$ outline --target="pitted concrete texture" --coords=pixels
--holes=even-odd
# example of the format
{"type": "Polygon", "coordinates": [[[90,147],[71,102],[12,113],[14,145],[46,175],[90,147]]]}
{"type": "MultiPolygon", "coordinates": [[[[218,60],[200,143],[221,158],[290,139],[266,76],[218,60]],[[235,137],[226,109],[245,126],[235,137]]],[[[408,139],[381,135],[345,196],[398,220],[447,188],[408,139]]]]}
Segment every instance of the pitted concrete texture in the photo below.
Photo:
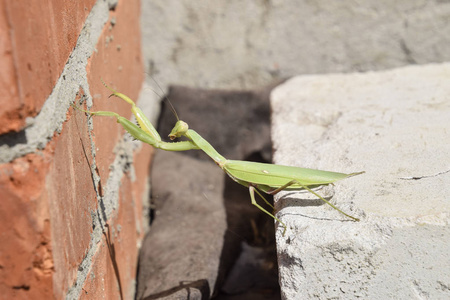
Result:
{"type": "Polygon", "coordinates": [[[292,78],[272,92],[274,163],[346,173],[362,171],[367,173],[337,182],[334,186],[323,187],[317,191],[349,215],[360,218],[361,222],[354,222],[306,192],[282,192],[277,198],[278,217],[289,226],[286,235],[282,236],[282,227],[278,226],[277,241],[281,288],[283,299],[389,299],[442,299],[450,297],[450,247],[449,243],[450,181],[450,63],[400,68],[383,72],[302,76],[292,78]]]}

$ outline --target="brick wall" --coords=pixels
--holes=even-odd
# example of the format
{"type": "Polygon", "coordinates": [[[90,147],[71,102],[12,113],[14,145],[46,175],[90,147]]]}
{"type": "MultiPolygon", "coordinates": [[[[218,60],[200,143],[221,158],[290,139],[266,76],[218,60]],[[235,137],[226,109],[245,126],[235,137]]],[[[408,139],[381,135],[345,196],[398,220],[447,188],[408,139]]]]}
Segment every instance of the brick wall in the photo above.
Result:
{"type": "Polygon", "coordinates": [[[113,118],[99,117],[90,119],[83,112],[73,109],[69,104],[83,100],[83,108],[92,106],[92,110],[111,110],[129,118],[131,114],[129,104],[114,98],[108,99],[109,91],[101,84],[101,78],[111,86],[137,100],[141,89],[144,74],[141,53],[139,20],[140,10],[139,1],[66,1],[52,0],[34,3],[10,0],[0,2],[0,89],[0,199],[0,299],[47,299],[51,298],[88,299],[131,299],[134,295],[138,248],[145,232],[146,221],[143,210],[148,193],[147,176],[151,153],[151,147],[131,141],[113,118]]]}

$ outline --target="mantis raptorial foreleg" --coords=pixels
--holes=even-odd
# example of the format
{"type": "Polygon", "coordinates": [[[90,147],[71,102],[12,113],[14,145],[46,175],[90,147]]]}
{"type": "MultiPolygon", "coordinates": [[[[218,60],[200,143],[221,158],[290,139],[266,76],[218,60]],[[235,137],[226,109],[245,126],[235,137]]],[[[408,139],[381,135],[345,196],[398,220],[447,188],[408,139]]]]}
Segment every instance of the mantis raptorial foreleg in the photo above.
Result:
{"type": "Polygon", "coordinates": [[[113,95],[129,103],[132,107],[132,111],[135,116],[139,126],[114,112],[102,111],[93,112],[85,111],[91,115],[102,116],[115,117],[120,124],[135,138],[159,149],[170,151],[183,151],[195,149],[204,151],[209,157],[213,159],[218,166],[236,182],[249,188],[251,203],[280,223],[284,227],[283,236],[287,226],[275,216],[256,203],[255,192],[273,209],[273,207],[263,196],[260,191],[270,194],[275,194],[283,190],[295,190],[304,189],[311,193],[342,214],[356,221],[360,220],[343,212],[334,205],[312,190],[310,187],[314,187],[331,184],[339,180],[364,173],[360,172],[347,174],[310,169],[252,162],[228,160],[217,152],[206,140],[193,130],[189,129],[188,124],[180,120],[177,121],[169,136],[171,140],[183,136],[187,138],[187,141],[175,142],[165,142],[161,140],[160,136],[154,127],[141,111],[129,97],[112,89],[105,84],[105,86],[113,92],[113,95]]]}
{"type": "Polygon", "coordinates": [[[72,106],[92,116],[100,116],[115,117],[118,123],[122,125],[125,130],[134,138],[150,145],[156,148],[168,151],[183,151],[195,149],[199,149],[200,148],[191,141],[169,142],[164,142],[157,131],[151,123],[145,116],[140,108],[139,109],[130,98],[121,93],[117,92],[105,84],[104,85],[114,93],[109,96],[115,96],[131,104],[132,106],[132,112],[134,115],[138,124],[137,125],[116,113],[108,111],[99,111],[93,112],[84,110],[74,105],[72,106]]]}

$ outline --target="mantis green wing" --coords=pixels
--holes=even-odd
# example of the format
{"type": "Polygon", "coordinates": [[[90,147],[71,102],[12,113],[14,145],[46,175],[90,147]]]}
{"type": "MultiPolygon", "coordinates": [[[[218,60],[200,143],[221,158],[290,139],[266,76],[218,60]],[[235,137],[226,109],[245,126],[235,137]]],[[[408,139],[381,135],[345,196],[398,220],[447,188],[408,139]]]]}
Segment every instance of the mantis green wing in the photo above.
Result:
{"type": "Polygon", "coordinates": [[[300,183],[294,183],[285,189],[299,189],[304,187],[302,186],[316,186],[330,184],[349,177],[360,174],[361,173],[354,173],[348,174],[312,169],[289,166],[243,161],[227,160],[227,161],[224,167],[225,171],[233,177],[243,181],[251,182],[258,185],[266,185],[274,188],[278,188],[284,186],[288,182],[295,178],[300,183]]]}
{"type": "Polygon", "coordinates": [[[258,189],[266,193],[273,195],[282,190],[294,190],[305,189],[316,196],[336,210],[355,221],[359,221],[359,219],[349,215],[344,212],[311,189],[312,188],[333,183],[346,178],[364,173],[364,172],[351,173],[349,174],[288,166],[252,162],[228,160],[223,165],[224,171],[235,181],[249,188],[252,203],[264,212],[272,217],[284,226],[283,236],[286,230],[286,225],[273,215],[257,204],[254,195],[255,191],[269,206],[273,206],[258,192],[258,189]]]}

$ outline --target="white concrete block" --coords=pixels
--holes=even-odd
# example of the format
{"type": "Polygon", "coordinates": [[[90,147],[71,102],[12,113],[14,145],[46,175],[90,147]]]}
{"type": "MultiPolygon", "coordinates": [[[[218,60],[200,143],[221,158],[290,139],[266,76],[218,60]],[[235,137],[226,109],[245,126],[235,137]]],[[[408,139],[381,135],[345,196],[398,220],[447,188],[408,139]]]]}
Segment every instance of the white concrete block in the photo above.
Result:
{"type": "Polygon", "coordinates": [[[323,195],[348,214],[360,218],[361,222],[354,222],[306,192],[281,192],[277,197],[278,217],[289,226],[286,235],[282,236],[282,227],[278,226],[277,241],[281,288],[283,299],[450,299],[450,83],[450,64],[407,67],[383,72],[302,76],[293,78],[277,88],[272,92],[274,163],[347,173],[365,170],[365,174],[349,178],[318,190],[323,195]]]}

